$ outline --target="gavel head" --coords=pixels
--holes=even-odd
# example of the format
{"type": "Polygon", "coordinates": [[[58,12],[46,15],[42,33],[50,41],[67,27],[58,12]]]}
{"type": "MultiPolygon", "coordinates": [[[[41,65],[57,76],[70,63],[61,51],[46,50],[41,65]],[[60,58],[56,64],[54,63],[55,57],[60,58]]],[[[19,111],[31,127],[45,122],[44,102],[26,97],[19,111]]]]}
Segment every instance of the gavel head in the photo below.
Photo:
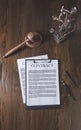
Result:
{"type": "Polygon", "coordinates": [[[40,45],[42,41],[42,36],[37,32],[29,32],[25,37],[25,42],[28,38],[28,42],[27,40],[26,45],[32,48],[36,47],[40,45]]]}

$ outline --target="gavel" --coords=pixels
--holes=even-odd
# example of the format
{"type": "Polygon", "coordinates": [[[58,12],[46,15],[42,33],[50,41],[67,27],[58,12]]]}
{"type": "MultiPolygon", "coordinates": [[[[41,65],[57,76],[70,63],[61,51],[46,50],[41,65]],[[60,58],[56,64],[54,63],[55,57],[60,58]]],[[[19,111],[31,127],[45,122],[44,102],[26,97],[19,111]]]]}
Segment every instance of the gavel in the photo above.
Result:
{"type": "Polygon", "coordinates": [[[21,43],[6,53],[3,57],[7,58],[5,57],[7,57],[21,48],[27,45],[28,46],[31,48],[34,48],[40,45],[42,41],[42,35],[41,37],[40,33],[36,32],[29,32],[25,37],[25,41],[21,43]]]}

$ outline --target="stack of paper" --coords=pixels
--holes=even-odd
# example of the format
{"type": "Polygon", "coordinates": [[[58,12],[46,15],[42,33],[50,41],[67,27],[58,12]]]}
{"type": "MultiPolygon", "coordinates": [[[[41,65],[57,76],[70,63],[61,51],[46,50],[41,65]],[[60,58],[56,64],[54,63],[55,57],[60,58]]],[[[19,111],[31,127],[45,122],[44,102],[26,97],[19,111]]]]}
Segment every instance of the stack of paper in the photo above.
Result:
{"type": "Polygon", "coordinates": [[[25,103],[27,107],[31,108],[42,107],[51,106],[60,105],[60,100],[59,83],[59,73],[58,60],[48,59],[48,55],[43,55],[39,56],[33,57],[28,58],[20,59],[17,60],[19,73],[20,82],[22,94],[23,99],[23,103],[25,103]]]}

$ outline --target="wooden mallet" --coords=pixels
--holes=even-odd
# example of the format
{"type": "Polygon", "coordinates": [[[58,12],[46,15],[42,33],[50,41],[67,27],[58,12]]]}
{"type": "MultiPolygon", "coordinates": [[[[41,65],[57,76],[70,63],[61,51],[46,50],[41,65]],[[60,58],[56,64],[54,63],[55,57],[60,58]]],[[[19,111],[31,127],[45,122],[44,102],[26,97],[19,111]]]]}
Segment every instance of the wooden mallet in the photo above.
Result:
{"type": "Polygon", "coordinates": [[[30,47],[30,48],[34,48],[40,45],[42,41],[42,36],[37,32],[29,32],[25,37],[25,41],[21,43],[12,49],[7,52],[3,57],[7,58],[5,57],[7,57],[18,50],[26,45],[30,47]]]}

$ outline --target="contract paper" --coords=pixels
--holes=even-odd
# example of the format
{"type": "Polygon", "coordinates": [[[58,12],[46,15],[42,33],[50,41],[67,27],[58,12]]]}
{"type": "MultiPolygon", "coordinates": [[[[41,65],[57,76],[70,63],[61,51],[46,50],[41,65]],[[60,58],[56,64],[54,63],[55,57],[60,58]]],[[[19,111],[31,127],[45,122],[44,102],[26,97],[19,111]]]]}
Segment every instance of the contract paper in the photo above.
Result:
{"type": "Polygon", "coordinates": [[[58,60],[49,60],[51,59],[41,60],[32,59],[30,60],[26,60],[26,104],[28,107],[39,106],[45,106],[60,105],[60,100],[59,83],[59,69],[58,60]]]}

